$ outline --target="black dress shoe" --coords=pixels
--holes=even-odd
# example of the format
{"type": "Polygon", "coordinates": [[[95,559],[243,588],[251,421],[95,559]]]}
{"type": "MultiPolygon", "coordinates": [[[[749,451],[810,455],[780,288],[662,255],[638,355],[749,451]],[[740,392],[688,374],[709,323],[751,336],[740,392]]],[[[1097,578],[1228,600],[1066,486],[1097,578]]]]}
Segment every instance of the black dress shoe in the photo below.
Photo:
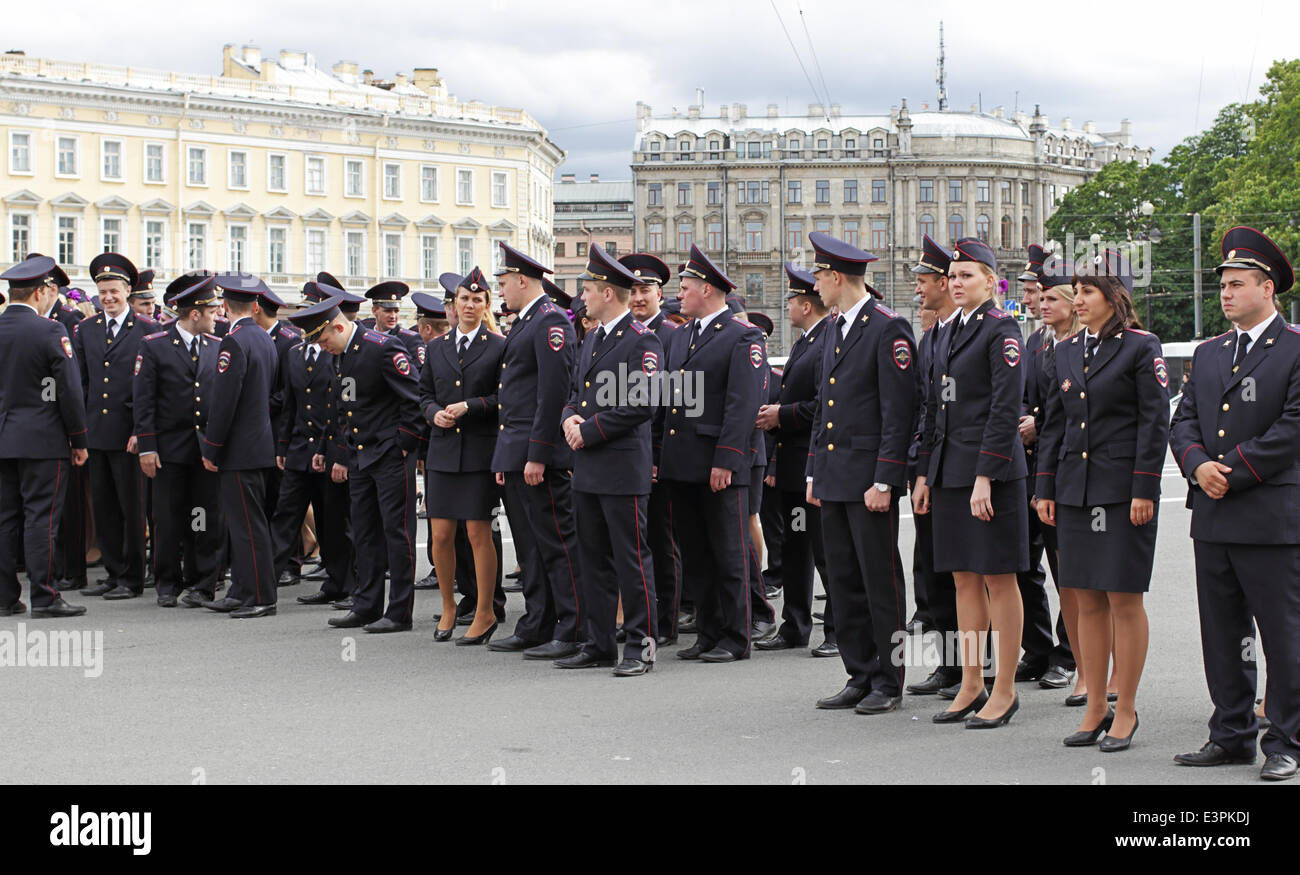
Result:
{"type": "Polygon", "coordinates": [[[295,585],[299,582],[299,577],[291,572],[290,570],[286,570],[281,573],[277,581],[277,587],[285,587],[295,585]]]}
{"type": "Polygon", "coordinates": [[[42,607],[33,606],[29,615],[33,618],[63,618],[79,616],[86,613],[86,608],[82,606],[72,606],[61,598],[57,598],[50,605],[42,607]]]}
{"type": "Polygon", "coordinates": [[[713,649],[700,653],[699,658],[702,662],[717,663],[727,663],[739,660],[739,656],[721,647],[714,647],[713,649]]]}
{"type": "Polygon", "coordinates": [[[523,584],[517,579],[510,582],[503,583],[502,590],[507,593],[523,593],[523,584]]]}
{"type": "Polygon", "coordinates": [[[656,646],[660,648],[675,645],[678,639],[676,635],[658,635],[655,640],[656,646]]]}
{"type": "Polygon", "coordinates": [[[158,595],[156,599],[158,607],[169,608],[173,608],[178,606],[178,598],[173,594],[167,595],[158,595]]]}
{"type": "MultiPolygon", "coordinates": [[[[906,691],[911,694],[918,695],[934,695],[950,685],[954,679],[950,670],[944,667],[938,667],[924,681],[906,686],[906,691]]],[[[960,676],[955,679],[960,685],[960,676]]]]}
{"type": "Polygon", "coordinates": [[[765,584],[764,593],[766,599],[771,600],[781,595],[782,587],[777,585],[769,584],[765,584]]]}
{"type": "Polygon", "coordinates": [[[1018,663],[1014,680],[1018,683],[1023,682],[1038,681],[1043,675],[1046,669],[1046,665],[1038,665],[1027,663],[1023,661],[1018,663]]]}
{"type": "Polygon", "coordinates": [[[478,646],[488,644],[492,636],[499,627],[499,621],[493,623],[485,632],[477,636],[473,636],[465,635],[455,641],[456,646],[478,646]]]}
{"type": "Polygon", "coordinates": [[[1087,693],[1083,694],[1072,694],[1066,697],[1065,702],[1065,706],[1074,707],[1085,706],[1087,703],[1087,693]]]}
{"type": "Polygon", "coordinates": [[[345,610],[350,611],[354,606],[354,601],[352,596],[346,596],[331,603],[334,610],[345,610]]]}
{"type": "Polygon", "coordinates": [[[755,641],[753,646],[758,650],[769,651],[777,651],[805,647],[808,642],[793,642],[780,634],[776,634],[769,638],[755,641]]]}
{"type": "Polygon", "coordinates": [[[465,613],[458,613],[455,622],[455,626],[468,626],[472,625],[476,611],[472,610],[465,613]]]}
{"type": "Polygon", "coordinates": [[[106,600],[125,600],[139,597],[140,593],[124,585],[119,585],[102,596],[106,600]]]}
{"type": "Polygon", "coordinates": [[[839,650],[838,645],[834,642],[824,641],[821,645],[811,650],[811,655],[814,657],[826,658],[839,656],[839,650]]]}
{"type": "Polygon", "coordinates": [[[627,677],[643,675],[649,673],[653,667],[653,662],[648,662],[632,658],[625,658],[614,668],[612,674],[618,677],[627,677]]]}
{"type": "Polygon", "coordinates": [[[319,605],[330,604],[335,600],[335,596],[326,593],[322,591],[303,596],[299,596],[296,600],[299,604],[308,605],[319,605]]]}
{"type": "Polygon", "coordinates": [[[9,606],[4,607],[0,607],[0,616],[14,616],[26,613],[27,607],[21,600],[17,600],[9,606]]]}
{"type": "Polygon", "coordinates": [[[833,710],[851,709],[857,706],[869,693],[867,689],[846,685],[841,691],[833,695],[819,699],[815,706],[820,709],[833,710]]]}
{"type": "Polygon", "coordinates": [[[523,653],[524,658],[534,660],[560,660],[578,653],[581,649],[579,644],[575,642],[568,642],[557,640],[552,641],[528,648],[523,653]]]}
{"type": "Polygon", "coordinates": [[[961,680],[949,686],[943,688],[938,691],[937,695],[941,698],[949,700],[954,700],[959,693],[961,688],[961,680]]]}
{"type": "Polygon", "coordinates": [[[1073,679],[1074,672],[1066,670],[1063,667],[1054,665],[1048,668],[1048,670],[1040,677],[1038,682],[1040,687],[1048,689],[1058,689],[1063,688],[1070,683],[1073,679]]]}
{"type": "Polygon", "coordinates": [[[902,696],[891,696],[879,690],[872,690],[854,709],[856,714],[880,714],[896,710],[902,702],[902,696]]]}
{"type": "Polygon", "coordinates": [[[236,599],[229,597],[225,597],[221,599],[208,601],[203,603],[203,607],[219,612],[228,613],[243,606],[243,603],[236,599]]]}
{"type": "Polygon", "coordinates": [[[616,659],[600,657],[588,652],[580,650],[578,652],[564,658],[558,659],[553,662],[555,667],[563,669],[581,669],[615,667],[616,659]]]}
{"type": "Polygon", "coordinates": [[[1090,746],[1096,744],[1103,733],[1109,730],[1113,722],[1115,715],[1113,709],[1108,709],[1107,713],[1093,730],[1079,731],[1065,738],[1062,743],[1066,746],[1077,747],[1090,746]]]}
{"type": "Polygon", "coordinates": [[[1130,747],[1133,736],[1135,735],[1139,725],[1139,721],[1137,713],[1135,711],[1135,720],[1133,728],[1127,736],[1121,737],[1109,734],[1101,742],[1098,747],[1101,752],[1117,752],[1126,750],[1130,747]]]}
{"type": "Polygon", "coordinates": [[[273,616],[277,614],[277,605],[272,604],[268,605],[253,605],[241,607],[229,613],[232,619],[246,619],[273,616]]]}
{"type": "Polygon", "coordinates": [[[180,599],[180,604],[188,608],[198,608],[203,607],[205,603],[213,601],[213,596],[198,590],[190,589],[184,592],[180,599]]]}
{"type": "Polygon", "coordinates": [[[697,642],[696,644],[678,651],[676,655],[678,659],[687,660],[698,660],[704,651],[701,645],[697,642]]]}
{"type": "Polygon", "coordinates": [[[300,576],[301,580],[314,583],[324,581],[329,579],[329,571],[323,566],[319,565],[309,571],[305,571],[300,576]]]}
{"type": "Polygon", "coordinates": [[[72,580],[66,579],[58,581],[57,588],[60,592],[67,591],[76,591],[83,590],[88,586],[85,577],[77,580],[72,580]]]}
{"type": "Polygon", "coordinates": [[[698,631],[695,613],[684,613],[679,615],[678,620],[678,629],[680,633],[685,633],[690,634],[698,631]]]}
{"type": "Polygon", "coordinates": [[[1233,754],[1216,742],[1208,741],[1198,752],[1174,755],[1173,759],[1177,764],[1189,766],[1247,765],[1256,763],[1257,756],[1253,749],[1248,755],[1233,754]]]}
{"type": "Polygon", "coordinates": [[[536,642],[525,640],[515,635],[511,635],[501,640],[490,643],[487,649],[497,652],[522,652],[537,645],[536,642]]]}
{"type": "Polygon", "coordinates": [[[335,617],[331,618],[327,621],[330,626],[336,628],[360,628],[366,625],[369,621],[355,613],[351,612],[342,617],[335,617]]]}
{"type": "Polygon", "coordinates": [[[438,588],[438,581],[436,573],[431,572],[429,575],[415,582],[414,589],[419,590],[430,590],[438,588]]]}
{"type": "Polygon", "coordinates": [[[987,690],[982,690],[967,707],[955,710],[946,710],[932,716],[932,722],[938,724],[958,723],[963,722],[972,714],[979,710],[987,703],[988,695],[987,690]]]}
{"type": "Polygon", "coordinates": [[[987,729],[996,728],[1007,725],[1018,710],[1019,706],[1018,694],[1016,694],[1011,704],[1004,713],[993,719],[980,718],[977,714],[970,716],[965,722],[965,729],[987,729]]]}
{"type": "Polygon", "coordinates": [[[517,569],[513,571],[504,575],[504,578],[508,580],[515,580],[521,577],[522,571],[521,569],[517,569]]]}
{"type": "Polygon", "coordinates": [[[1276,753],[1268,755],[1260,773],[1260,778],[1264,780],[1278,781],[1290,779],[1296,775],[1300,764],[1297,759],[1285,754],[1276,753]]]}
{"type": "Polygon", "coordinates": [[[95,585],[89,586],[81,590],[81,595],[89,597],[95,597],[102,596],[116,588],[117,584],[106,579],[95,585]]]}
{"type": "Polygon", "coordinates": [[[383,617],[362,627],[368,633],[380,634],[410,631],[412,628],[412,623],[408,622],[399,622],[387,617],[383,617]]]}
{"type": "Polygon", "coordinates": [[[764,641],[777,634],[777,627],[775,623],[763,621],[754,621],[751,626],[751,642],[755,643],[760,641],[764,641]]]}

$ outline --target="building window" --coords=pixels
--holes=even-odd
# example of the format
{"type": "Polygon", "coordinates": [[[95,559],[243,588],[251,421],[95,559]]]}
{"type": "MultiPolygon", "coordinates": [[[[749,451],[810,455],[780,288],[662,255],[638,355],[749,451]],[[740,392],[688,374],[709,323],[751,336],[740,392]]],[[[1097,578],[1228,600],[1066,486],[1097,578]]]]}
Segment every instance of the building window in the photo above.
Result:
{"type": "Polygon", "coordinates": [[[648,183],[648,206],[662,206],[663,202],[662,197],[662,183],[648,183]]]}
{"type": "Polygon", "coordinates": [[[884,157],[884,138],[873,138],[873,151],[874,157],[884,157]]]}
{"type": "Polygon", "coordinates": [[[80,143],[76,137],[58,137],[56,143],[56,176],[77,176],[79,172],[78,148],[80,143]]]}
{"type": "Polygon", "coordinates": [[[287,156],[280,154],[269,154],[268,159],[268,167],[267,186],[269,192],[287,192],[287,173],[286,168],[287,156]]]}
{"type": "Polygon", "coordinates": [[[463,276],[468,274],[473,268],[475,261],[475,240],[471,237],[461,237],[457,239],[457,262],[458,272],[463,276]]]}
{"type": "Polygon", "coordinates": [[[690,183],[678,183],[677,188],[677,206],[690,206],[692,201],[692,187],[690,183]]]}
{"type": "Polygon", "coordinates": [[[801,204],[801,181],[797,180],[788,180],[787,185],[787,203],[792,204],[801,204]]]}
{"type": "Polygon", "coordinates": [[[955,242],[963,236],[963,222],[962,217],[958,214],[953,214],[948,221],[948,231],[950,242],[955,242]]]}
{"type": "Polygon", "coordinates": [[[829,180],[817,180],[815,184],[816,190],[816,204],[829,204],[830,200],[830,185],[829,180]]]}
{"type": "Polygon", "coordinates": [[[843,142],[844,146],[844,156],[847,158],[853,158],[857,157],[857,144],[855,138],[845,138],[843,142]]]}
{"type": "Polygon", "coordinates": [[[769,183],[764,181],[737,182],[738,204],[752,204],[767,203],[769,199],[769,183]]]}
{"type": "Polygon", "coordinates": [[[801,151],[801,138],[793,137],[787,140],[787,152],[792,153],[789,157],[799,157],[797,153],[801,151]]]}
{"type": "Polygon", "coordinates": [[[73,265],[77,263],[77,218],[72,216],[59,216],[57,222],[57,239],[58,263],[65,265],[73,265]]]}
{"type": "Polygon", "coordinates": [[[1005,214],[1000,221],[1000,238],[998,244],[1004,248],[1013,248],[1012,230],[1013,228],[1011,217],[1005,214]]]}
{"type": "Polygon", "coordinates": [[[1028,182],[1021,182],[1021,204],[1025,206],[1030,206],[1030,187],[1028,182]]]}
{"type": "Polygon", "coordinates": [[[1011,182],[1006,180],[999,181],[1000,198],[1003,206],[1010,206],[1013,202],[1013,188],[1011,182]]]}
{"type": "Polygon", "coordinates": [[[860,226],[858,220],[847,220],[843,222],[844,234],[844,241],[849,244],[856,247],[860,245],[860,226]]]}
{"type": "Polygon", "coordinates": [[[745,222],[745,231],[746,251],[754,252],[761,251],[763,247],[762,240],[762,234],[763,222],[745,222]]]}
{"type": "Polygon", "coordinates": [[[273,227],[268,230],[268,272],[274,274],[285,274],[287,230],[282,227],[273,227]]]}
{"type": "Polygon", "coordinates": [[[1057,200],[1056,189],[1056,185],[1052,183],[1049,187],[1049,195],[1048,202],[1049,206],[1055,205],[1057,200]]]}
{"type": "Polygon", "coordinates": [[[831,221],[829,220],[823,219],[814,221],[814,231],[821,233],[827,234],[831,233],[831,221]]]}
{"type": "Polygon", "coordinates": [[[322,195],[326,193],[325,184],[325,158],[320,156],[306,156],[305,161],[305,193],[312,195],[322,195]]]}
{"type": "Polygon", "coordinates": [[[664,248],[663,233],[663,224],[657,222],[648,224],[647,229],[647,243],[648,247],[651,252],[662,252],[664,248]]]}
{"type": "Polygon", "coordinates": [[[248,153],[243,151],[229,151],[228,156],[228,187],[234,189],[246,189],[248,185],[247,164],[248,153]]]}
{"type": "Polygon", "coordinates": [[[30,144],[30,134],[23,132],[10,132],[10,160],[9,173],[29,174],[33,172],[32,168],[30,144]]]}
{"type": "Polygon", "coordinates": [[[787,222],[786,246],[787,252],[793,252],[799,250],[803,247],[803,226],[801,222],[787,222]]]}
{"type": "Polygon", "coordinates": [[[661,160],[661,143],[656,140],[649,143],[649,152],[650,150],[649,160],[653,161],[657,161],[661,160]]]}
{"type": "Polygon", "coordinates": [[[980,214],[976,219],[976,234],[977,238],[986,244],[990,242],[990,220],[988,216],[984,214],[980,214]]]}
{"type": "Polygon", "coordinates": [[[394,278],[402,276],[402,235],[398,233],[384,233],[384,276],[394,278]]]}
{"type": "Polygon", "coordinates": [[[435,235],[421,235],[421,277],[426,280],[436,280],[439,274],[438,267],[438,239],[435,235]]]}
{"type": "Polygon", "coordinates": [[[1027,247],[1030,236],[1030,222],[1028,217],[1023,217],[1021,224],[1021,232],[1020,247],[1027,247]]]}
{"type": "Polygon", "coordinates": [[[503,252],[500,246],[490,242],[490,248],[492,255],[492,273],[494,274],[501,269],[503,252]]]}
{"type": "Polygon", "coordinates": [[[438,171],[437,166],[423,165],[421,169],[421,202],[437,202],[439,198],[438,171]]]}
{"type": "Polygon", "coordinates": [[[494,171],[491,175],[491,195],[493,207],[508,207],[507,194],[507,173],[498,171],[494,171]]]}
{"type": "Polygon", "coordinates": [[[880,271],[873,271],[871,274],[872,278],[871,282],[872,286],[878,290],[885,287],[888,281],[888,273],[880,271]]]}
{"type": "Polygon", "coordinates": [[[829,143],[828,139],[822,138],[817,139],[817,158],[824,158],[828,157],[828,153],[829,143]]]}
{"type": "Polygon", "coordinates": [[[188,165],[187,179],[190,186],[207,186],[206,161],[206,148],[198,147],[189,147],[187,151],[188,165]]]}
{"type": "Polygon", "coordinates": [[[575,257],[585,257],[588,253],[588,244],[585,242],[577,242],[576,244],[575,257]]]}
{"type": "Polygon", "coordinates": [[[676,223],[677,243],[677,250],[681,252],[689,252],[694,242],[693,236],[694,224],[692,220],[681,220],[676,223]]]}
{"type": "Polygon", "coordinates": [[[364,262],[365,246],[365,234],[361,231],[346,231],[344,235],[345,257],[345,275],[352,277],[365,276],[364,262]]]}
{"type": "Polygon", "coordinates": [[[883,219],[873,219],[871,222],[871,241],[870,248],[874,251],[884,251],[887,247],[887,220],[883,219]]]}
{"type": "Polygon", "coordinates": [[[246,267],[246,261],[248,241],[248,226],[242,225],[230,225],[228,229],[229,253],[229,269],[233,272],[244,272],[246,267]]]}
{"type": "Polygon", "coordinates": [[[457,169],[457,203],[463,205],[472,205],[474,202],[474,186],[473,171],[468,169],[457,169]]]}
{"type": "Polygon", "coordinates": [[[934,193],[934,179],[921,179],[919,182],[919,191],[918,198],[919,202],[934,202],[935,198],[934,193]]]}
{"type": "Polygon", "coordinates": [[[976,196],[977,202],[983,203],[987,203],[991,201],[991,184],[990,180],[980,178],[977,182],[976,196]]]}
{"type": "Polygon", "coordinates": [[[203,269],[207,266],[206,247],[206,239],[207,225],[202,223],[189,223],[187,228],[188,252],[187,265],[189,270],[198,270],[203,269]]]}
{"type": "Polygon", "coordinates": [[[114,217],[105,217],[101,219],[102,233],[102,252],[122,252],[123,248],[122,237],[122,219],[114,217]]]}
{"type": "Polygon", "coordinates": [[[311,228],[306,231],[306,271],[310,274],[315,274],[325,269],[326,263],[326,233],[324,229],[311,228]]]}
{"type": "Polygon", "coordinates": [[[722,224],[719,222],[708,222],[706,229],[706,246],[708,250],[716,252],[722,249],[723,243],[722,224]]]}
{"type": "Polygon", "coordinates": [[[361,160],[347,159],[345,163],[345,196],[354,197],[364,197],[364,165],[361,160]]]}
{"type": "MultiPolygon", "coordinates": [[[[886,203],[886,180],[872,180],[872,203],[886,203]]],[[[931,180],[923,180],[923,182],[931,182],[930,194],[932,199],[933,192],[931,180]]],[[[927,200],[923,196],[922,200],[927,200]]]]}
{"type": "Polygon", "coordinates": [[[103,140],[101,144],[102,162],[102,179],[107,180],[122,180],[122,142],[117,140],[103,140]]]}
{"type": "Polygon", "coordinates": [[[557,241],[555,248],[554,257],[558,259],[566,257],[565,252],[566,246],[564,241],[557,241]]]}
{"type": "Polygon", "coordinates": [[[402,196],[401,187],[401,165],[396,163],[384,163],[383,168],[383,197],[387,199],[400,200],[402,196]]]}
{"type": "Polygon", "coordinates": [[[163,266],[163,247],[166,234],[164,221],[159,220],[148,220],[145,224],[144,251],[144,267],[158,269],[163,266]]]}
{"type": "Polygon", "coordinates": [[[606,253],[612,257],[617,257],[617,241],[607,241],[604,248],[606,253]]]}
{"type": "Polygon", "coordinates": [[[843,184],[843,199],[845,204],[854,204],[858,203],[858,184],[856,179],[846,179],[843,184]]]}
{"type": "Polygon", "coordinates": [[[710,153],[709,157],[712,159],[716,159],[719,157],[718,153],[720,150],[720,141],[715,139],[708,141],[708,146],[710,153]]]}
{"type": "Polygon", "coordinates": [[[707,182],[707,204],[712,206],[721,204],[721,182],[707,182]]]}
{"type": "Polygon", "coordinates": [[[950,179],[948,182],[948,201],[962,201],[962,180],[956,179],[950,179]]]}
{"type": "Polygon", "coordinates": [[[10,233],[12,261],[16,262],[24,260],[30,252],[31,236],[32,231],[31,218],[30,214],[10,213],[10,233]]]}
{"type": "Polygon", "coordinates": [[[935,228],[933,216],[929,214],[922,214],[919,219],[919,233],[924,236],[930,236],[933,240],[935,233],[935,228]]]}
{"type": "Polygon", "coordinates": [[[145,181],[149,183],[165,183],[165,146],[160,143],[148,143],[145,147],[145,181]]]}

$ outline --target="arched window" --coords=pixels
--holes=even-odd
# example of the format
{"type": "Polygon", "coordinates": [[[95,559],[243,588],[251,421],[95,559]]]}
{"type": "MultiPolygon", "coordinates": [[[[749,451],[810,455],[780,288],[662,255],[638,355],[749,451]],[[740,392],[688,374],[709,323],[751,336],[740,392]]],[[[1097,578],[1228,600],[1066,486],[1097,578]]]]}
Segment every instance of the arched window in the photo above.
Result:
{"type": "Polygon", "coordinates": [[[933,215],[927,214],[923,214],[919,220],[919,231],[922,236],[929,236],[933,238],[935,234],[935,228],[933,215]]]}
{"type": "Polygon", "coordinates": [[[958,214],[953,214],[948,221],[948,234],[951,242],[955,243],[959,239],[964,236],[963,231],[963,222],[962,217],[958,214]]]}
{"type": "Polygon", "coordinates": [[[989,243],[990,231],[990,220],[987,215],[981,214],[976,218],[976,236],[984,243],[989,243]]]}
{"type": "Polygon", "coordinates": [[[1010,216],[1004,215],[1001,220],[999,245],[1004,248],[1012,248],[1014,244],[1012,237],[1013,226],[1010,216]]]}

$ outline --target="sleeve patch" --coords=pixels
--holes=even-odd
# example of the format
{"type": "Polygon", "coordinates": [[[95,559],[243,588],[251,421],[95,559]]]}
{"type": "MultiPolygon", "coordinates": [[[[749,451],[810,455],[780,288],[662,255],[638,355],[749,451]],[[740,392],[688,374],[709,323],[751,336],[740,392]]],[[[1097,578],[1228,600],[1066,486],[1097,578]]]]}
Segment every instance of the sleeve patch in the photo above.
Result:
{"type": "Polygon", "coordinates": [[[892,353],[894,362],[900,370],[906,370],[910,365],[912,358],[911,349],[905,339],[894,340],[892,353]]]}
{"type": "Polygon", "coordinates": [[[644,352],[641,364],[643,372],[649,375],[655,374],[659,368],[659,364],[658,355],[653,352],[644,352]]]}
{"type": "Polygon", "coordinates": [[[764,352],[760,344],[752,343],[749,349],[749,358],[754,368],[757,369],[761,367],[764,361],[764,352]]]}
{"type": "Polygon", "coordinates": [[[1154,358],[1154,369],[1157,380],[1162,387],[1167,389],[1169,380],[1168,369],[1165,360],[1161,357],[1154,358]]]}
{"type": "Polygon", "coordinates": [[[1021,356],[1020,341],[1016,338],[1005,338],[1003,344],[1002,353],[1004,359],[1010,367],[1014,367],[1019,363],[1021,356]]]}
{"type": "Polygon", "coordinates": [[[229,366],[231,361],[231,353],[227,350],[225,351],[221,351],[218,357],[217,368],[218,373],[225,373],[229,366]]]}
{"type": "Polygon", "coordinates": [[[548,345],[552,350],[557,352],[563,348],[565,342],[564,331],[562,327],[553,327],[548,330],[548,345]]]}
{"type": "MultiPolygon", "coordinates": [[[[65,335],[60,338],[62,349],[66,357],[70,359],[73,358],[73,352],[70,339],[65,335]]],[[[139,367],[137,362],[137,372],[139,367]]]]}
{"type": "Polygon", "coordinates": [[[403,352],[395,353],[392,359],[394,365],[398,372],[405,376],[410,375],[411,369],[409,360],[403,352]]]}
{"type": "Polygon", "coordinates": [[[135,360],[134,364],[133,375],[138,376],[141,370],[142,366],[142,354],[138,354],[135,360]]]}
{"type": "Polygon", "coordinates": [[[422,368],[425,363],[426,359],[426,349],[422,344],[417,347],[417,357],[422,368]]]}

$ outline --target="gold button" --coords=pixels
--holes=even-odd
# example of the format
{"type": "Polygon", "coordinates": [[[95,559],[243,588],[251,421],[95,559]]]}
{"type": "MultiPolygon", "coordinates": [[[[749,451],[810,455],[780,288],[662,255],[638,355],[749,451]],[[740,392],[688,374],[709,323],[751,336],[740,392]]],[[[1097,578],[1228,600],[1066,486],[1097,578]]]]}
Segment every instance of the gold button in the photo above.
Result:
{"type": "Polygon", "coordinates": [[[200,412],[199,411],[195,411],[195,416],[200,416],[200,412]]]}
{"type": "Polygon", "coordinates": [[[310,388],[306,388],[305,392],[310,393],[311,391],[311,389],[310,388]]]}
{"type": "Polygon", "coordinates": [[[1033,414],[1038,414],[1040,410],[1041,409],[1037,406],[1036,405],[1033,409],[1033,414]]]}
{"type": "Polygon", "coordinates": [[[590,381],[586,381],[585,384],[585,388],[590,388],[591,384],[590,381]]]}
{"type": "Polygon", "coordinates": [[[364,449],[364,445],[362,445],[358,444],[357,448],[358,450],[362,450],[364,449]]]}
{"type": "Polygon", "coordinates": [[[835,383],[835,379],[836,378],[832,377],[829,380],[829,384],[834,385],[835,383]]]}
{"type": "Polygon", "coordinates": [[[456,433],[460,433],[460,429],[458,426],[455,430],[456,433]]]}
{"type": "Polygon", "coordinates": [[[498,404],[498,410],[499,410],[503,409],[501,404],[498,404]]]}
{"type": "Polygon", "coordinates": [[[104,367],[109,367],[109,362],[105,361],[103,364],[104,367]]]}
{"type": "Polygon", "coordinates": [[[1081,390],[1080,395],[1080,397],[1081,399],[1086,398],[1086,392],[1082,392],[1081,390]]]}
{"type": "Polygon", "coordinates": [[[581,403],[581,407],[584,407],[588,406],[586,401],[582,401],[581,403]]]}
{"type": "Polygon", "coordinates": [[[108,413],[107,409],[102,409],[101,413],[106,415],[108,413]]]}
{"type": "Polygon", "coordinates": [[[834,405],[834,401],[835,400],[831,399],[827,401],[828,406],[833,407],[834,405]]]}
{"type": "Polygon", "coordinates": [[[196,424],[195,426],[195,430],[201,430],[201,429],[200,425],[196,424]]]}
{"type": "MultiPolygon", "coordinates": [[[[307,405],[305,405],[305,409],[309,410],[311,409],[311,405],[309,404],[307,405]]],[[[197,397],[196,400],[198,400],[197,397]]]]}
{"type": "Polygon", "coordinates": [[[458,381],[455,381],[455,384],[458,388],[461,384],[461,382],[460,380],[456,380],[458,381]]]}
{"type": "Polygon", "coordinates": [[[194,383],[195,387],[199,387],[200,385],[201,384],[197,381],[194,383]]]}
{"type": "Polygon", "coordinates": [[[678,411],[676,408],[672,408],[674,409],[671,409],[671,414],[676,415],[678,411]]]}
{"type": "Polygon", "coordinates": [[[103,380],[103,382],[107,383],[109,382],[109,378],[108,377],[104,377],[103,380]]]}
{"type": "Polygon", "coordinates": [[[1222,405],[1222,410],[1226,412],[1230,409],[1230,404],[1226,403],[1222,405]]]}
{"type": "Polygon", "coordinates": [[[1219,454],[1218,457],[1219,461],[1220,460],[1224,459],[1224,454],[1219,454]]]}
{"type": "Polygon", "coordinates": [[[503,383],[499,382],[498,384],[498,388],[503,388],[503,383]]]}
{"type": "Polygon", "coordinates": [[[946,410],[946,403],[942,403],[941,405],[941,409],[944,410],[946,410]]]}
{"type": "Polygon", "coordinates": [[[675,433],[675,429],[670,429],[670,433],[669,431],[670,436],[674,436],[676,432],[675,433]]]}
{"type": "Polygon", "coordinates": [[[1082,429],[1086,429],[1086,422],[1081,422],[1080,424],[1080,428],[1082,429]]]}
{"type": "Polygon", "coordinates": [[[836,354],[838,354],[840,353],[840,349],[841,348],[837,347],[835,349],[836,354]]]}
{"type": "Polygon", "coordinates": [[[504,430],[504,426],[503,424],[499,426],[500,431],[501,430],[504,430]]]}
{"type": "Polygon", "coordinates": [[[1217,432],[1219,437],[1224,437],[1225,435],[1225,430],[1221,429],[1217,432]]]}
{"type": "Polygon", "coordinates": [[[833,451],[834,449],[834,444],[828,444],[828,448],[827,446],[828,451],[833,451]]]}
{"type": "Polygon", "coordinates": [[[1081,457],[1084,459],[1087,459],[1088,455],[1086,451],[1081,453],[1081,457]]]}
{"type": "Polygon", "coordinates": [[[358,428],[354,427],[353,430],[354,434],[359,432],[358,428]]]}
{"type": "Polygon", "coordinates": [[[350,409],[348,412],[347,410],[347,416],[350,417],[354,414],[353,413],[350,409]]]}
{"type": "Polygon", "coordinates": [[[827,429],[832,429],[833,427],[833,422],[828,422],[827,425],[827,429]]]}
{"type": "Polygon", "coordinates": [[[308,426],[312,426],[313,424],[313,422],[311,421],[309,421],[307,422],[308,426]]]}
{"type": "Polygon", "coordinates": [[[102,396],[105,400],[106,399],[109,397],[107,393],[103,393],[102,396]]]}
{"type": "Polygon", "coordinates": [[[197,402],[201,401],[201,397],[199,396],[195,396],[195,401],[197,402]]]}

